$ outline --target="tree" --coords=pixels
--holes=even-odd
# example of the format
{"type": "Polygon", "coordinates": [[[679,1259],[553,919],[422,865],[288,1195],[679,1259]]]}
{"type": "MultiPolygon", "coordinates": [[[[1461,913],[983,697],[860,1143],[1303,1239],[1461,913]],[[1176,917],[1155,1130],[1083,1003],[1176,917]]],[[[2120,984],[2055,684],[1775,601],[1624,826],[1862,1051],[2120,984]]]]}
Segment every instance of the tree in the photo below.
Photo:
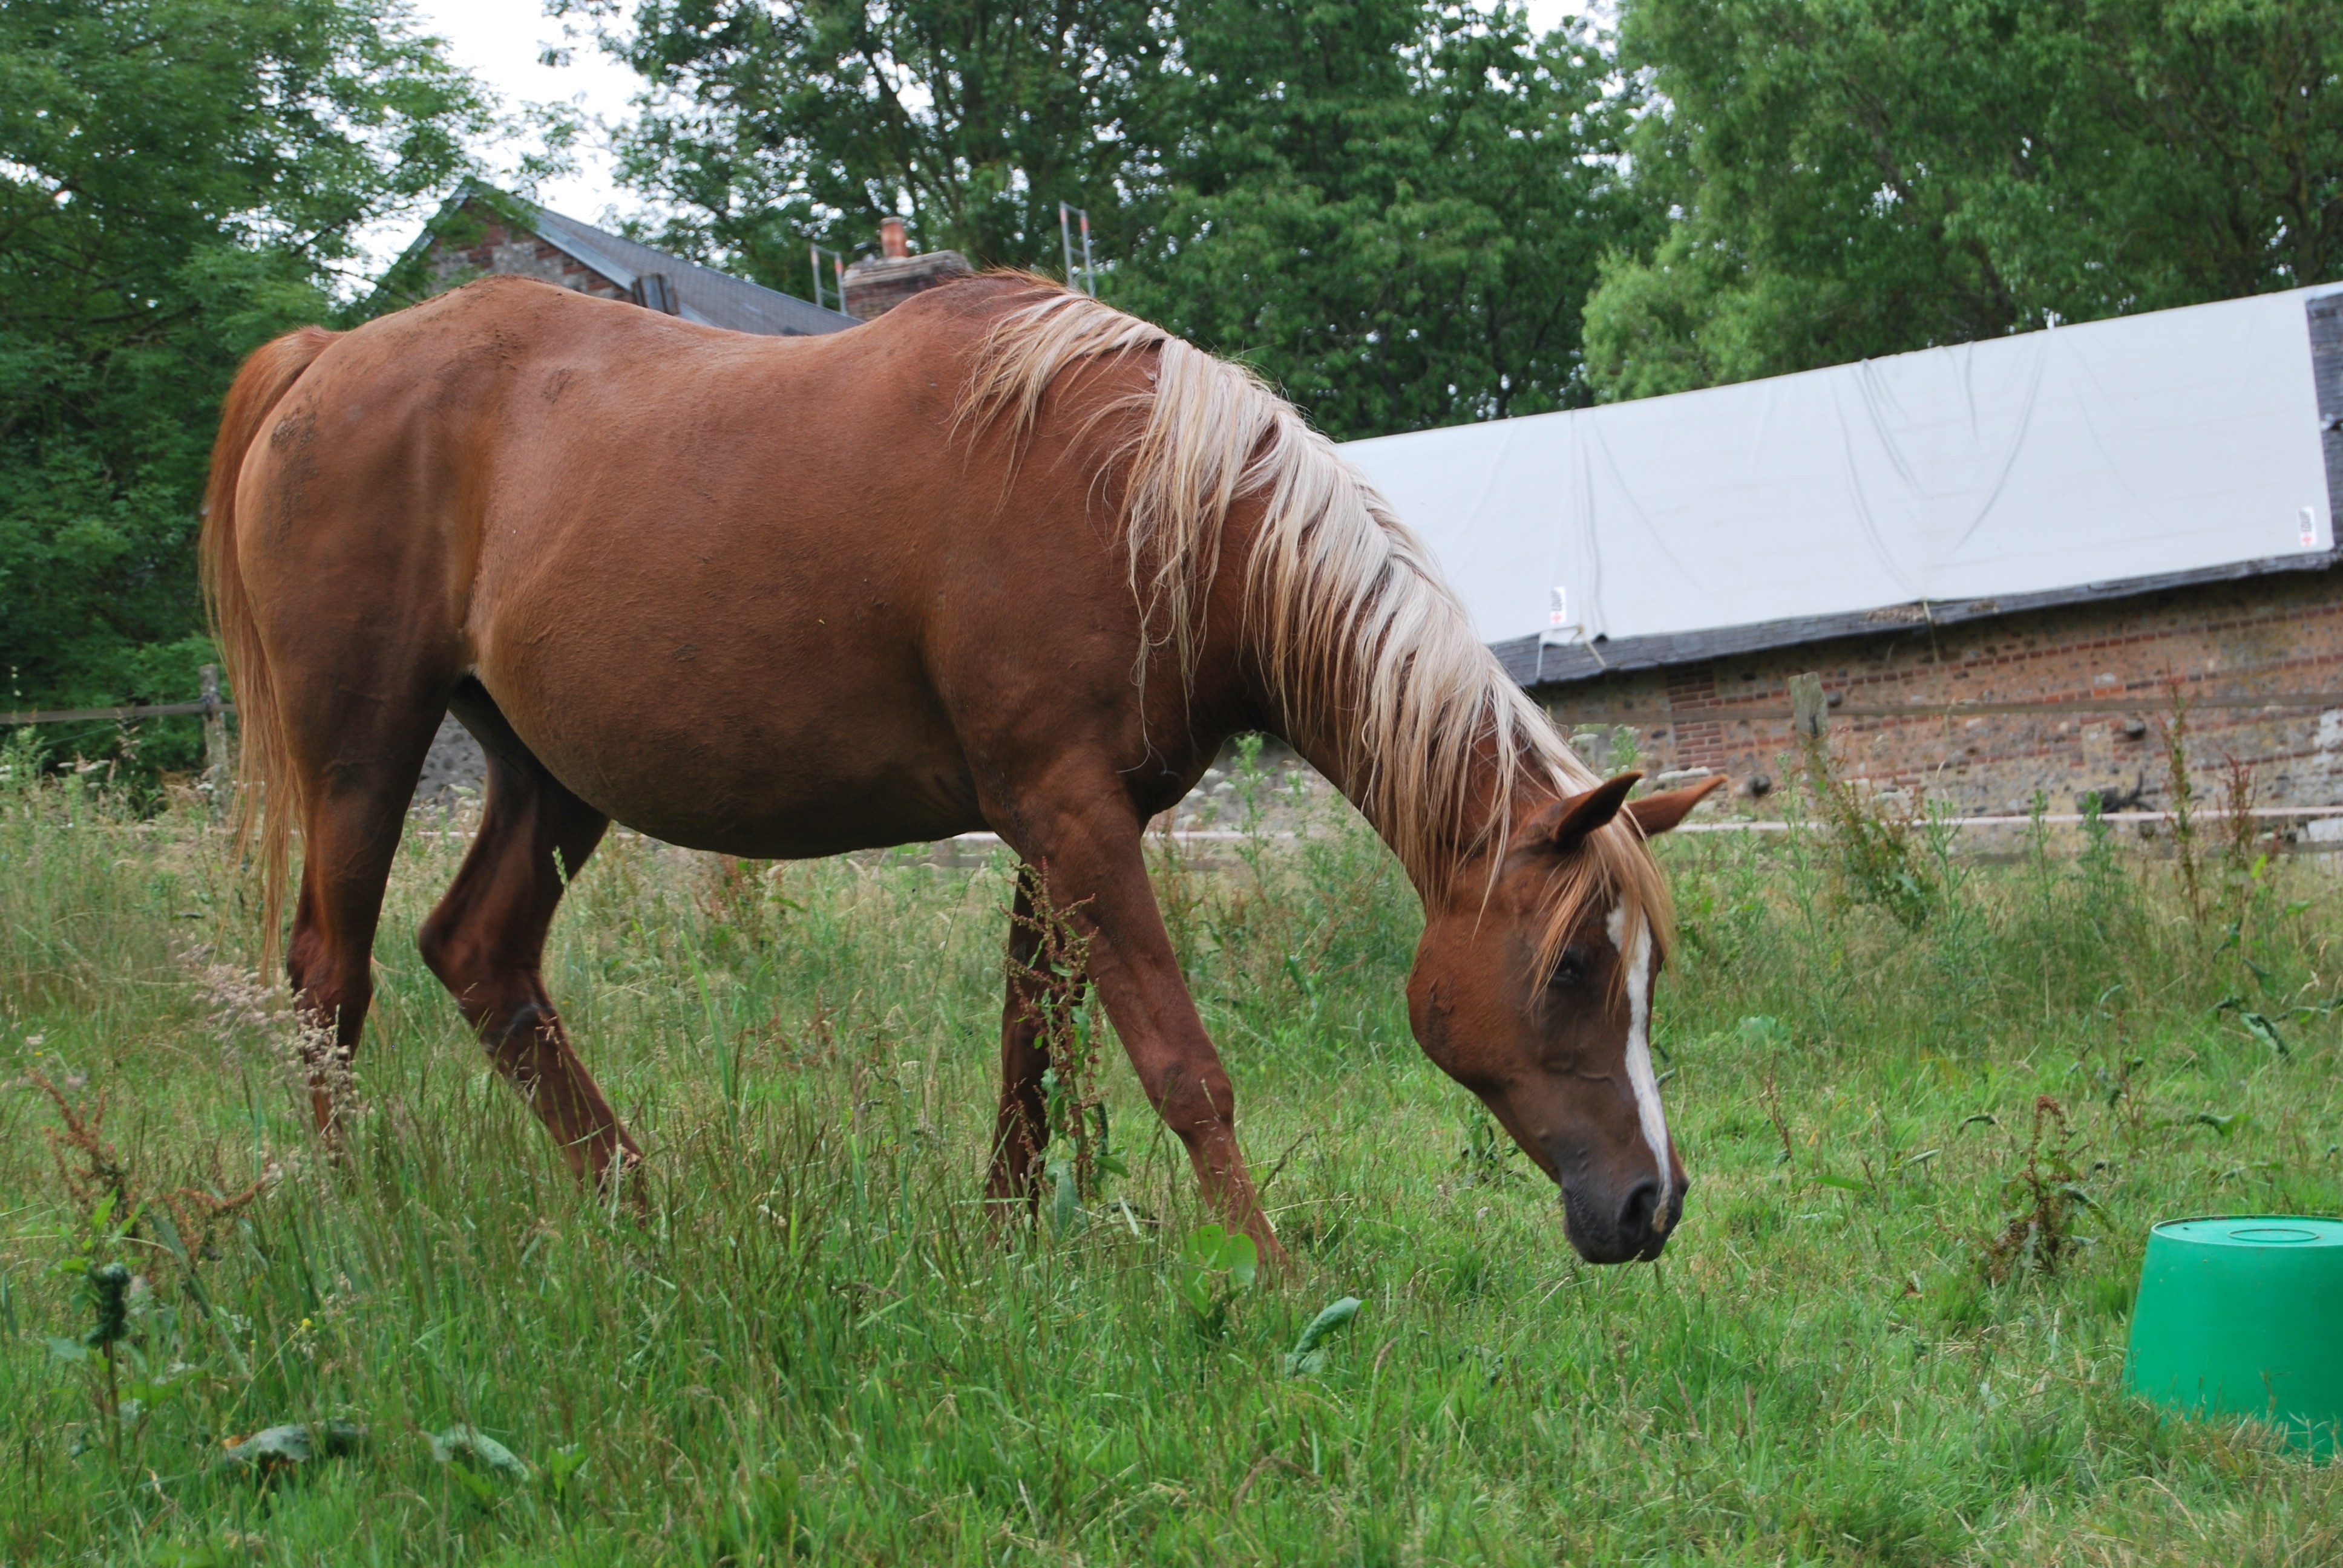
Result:
{"type": "Polygon", "coordinates": [[[1675,213],[1654,244],[1614,255],[1586,313],[1590,375],[1605,397],[1648,395],[2036,327],[2323,281],[2343,271],[2343,9],[2335,0],[1624,0],[1622,64],[1646,75],[1658,106],[1632,140],[1636,185],[1652,209],[1675,213]]]}
{"type": "Polygon", "coordinates": [[[1577,373],[1579,310],[1604,249],[1634,239],[1613,155],[1625,105],[1604,98],[1608,60],[1579,25],[1534,41],[1519,11],[1400,0],[1182,0],[1156,7],[1123,0],[1064,0],[1052,9],[963,0],[898,8],[866,0],[644,0],[618,50],[650,80],[641,116],[622,137],[624,177],[679,210],[658,238],[788,288],[804,276],[808,239],[844,249],[870,237],[881,213],[903,213],[920,244],[964,249],[980,263],[1060,268],[1058,201],[1090,209],[1111,297],[1215,349],[1248,358],[1339,436],[1363,435],[1554,407],[1584,396],[1577,373]]]}
{"type": "MultiPolygon", "coordinates": [[[[880,215],[904,215],[917,243],[964,251],[982,266],[1057,265],[1060,201],[1096,206],[1113,191],[1131,154],[1126,128],[1162,49],[1145,0],[1063,0],[1052,6],[1021,6],[988,0],[938,0],[910,6],[860,0],[773,5],[754,0],[643,0],[628,36],[604,40],[649,81],[644,114],[619,138],[621,178],[677,213],[656,237],[672,247],[719,258],[778,287],[804,278],[809,240],[848,251],[871,238],[880,215]]],[[[608,18],[615,5],[578,5],[608,18]]]]}
{"type": "Polygon", "coordinates": [[[1247,358],[1341,438],[1545,410],[1585,400],[1578,367],[1580,311],[1605,249],[1634,242],[1639,217],[1616,173],[1617,140],[1630,101],[1604,90],[1612,65],[1581,22],[1534,39],[1522,13],[1351,0],[1195,0],[1179,11],[1182,69],[1151,125],[1164,179],[1145,199],[1114,276],[1115,298],[1207,346],[1247,358]]]}
{"type": "Polygon", "coordinates": [[[11,0],[0,11],[0,658],[11,674],[11,707],[187,699],[210,650],[196,591],[192,543],[218,401],[243,355],[278,331],[328,317],[362,227],[450,184],[466,164],[465,141],[488,125],[480,96],[385,0],[11,0]]]}

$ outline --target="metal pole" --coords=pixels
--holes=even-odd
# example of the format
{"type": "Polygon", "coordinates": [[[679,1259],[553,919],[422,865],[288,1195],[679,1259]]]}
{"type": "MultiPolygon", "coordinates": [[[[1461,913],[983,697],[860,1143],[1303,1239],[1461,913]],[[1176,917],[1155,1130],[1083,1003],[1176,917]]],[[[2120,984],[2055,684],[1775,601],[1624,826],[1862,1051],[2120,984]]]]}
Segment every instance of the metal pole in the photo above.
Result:
{"type": "Polygon", "coordinates": [[[1085,292],[1095,298],[1095,279],[1092,263],[1091,228],[1086,209],[1081,211],[1081,229],[1083,241],[1085,292]]]}
{"type": "Polygon", "coordinates": [[[844,282],[845,266],[842,253],[811,243],[809,247],[812,286],[812,301],[818,306],[832,307],[845,314],[844,282]],[[821,274],[820,261],[825,254],[831,257],[833,280],[826,286],[821,274]]]}
{"type": "Polygon", "coordinates": [[[1074,280],[1072,267],[1069,220],[1070,209],[1069,205],[1061,200],[1060,206],[1061,246],[1064,261],[1065,277],[1068,287],[1072,287],[1074,280]]]}

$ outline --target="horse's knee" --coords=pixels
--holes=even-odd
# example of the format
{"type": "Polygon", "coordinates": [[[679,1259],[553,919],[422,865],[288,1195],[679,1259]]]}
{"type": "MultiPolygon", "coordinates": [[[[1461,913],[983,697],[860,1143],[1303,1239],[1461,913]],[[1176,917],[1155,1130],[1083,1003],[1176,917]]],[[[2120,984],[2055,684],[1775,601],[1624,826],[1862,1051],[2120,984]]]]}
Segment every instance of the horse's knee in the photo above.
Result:
{"type": "Polygon", "coordinates": [[[353,1046],[371,1001],[372,987],[368,959],[363,954],[353,963],[336,951],[314,930],[297,930],[287,952],[287,968],[299,1020],[306,1030],[330,1032],[344,1050],[353,1046]]]}
{"type": "Polygon", "coordinates": [[[456,912],[441,907],[425,920],[417,936],[417,947],[427,966],[476,1024],[492,1009],[498,994],[509,989],[510,965],[500,965],[484,950],[476,931],[456,912]]]}
{"type": "Polygon", "coordinates": [[[1161,1121],[1176,1134],[1187,1140],[1214,1126],[1226,1126],[1233,1121],[1234,1105],[1232,1086],[1223,1067],[1215,1061],[1199,1066],[1177,1064],[1146,1081],[1148,1094],[1161,1121]]]}

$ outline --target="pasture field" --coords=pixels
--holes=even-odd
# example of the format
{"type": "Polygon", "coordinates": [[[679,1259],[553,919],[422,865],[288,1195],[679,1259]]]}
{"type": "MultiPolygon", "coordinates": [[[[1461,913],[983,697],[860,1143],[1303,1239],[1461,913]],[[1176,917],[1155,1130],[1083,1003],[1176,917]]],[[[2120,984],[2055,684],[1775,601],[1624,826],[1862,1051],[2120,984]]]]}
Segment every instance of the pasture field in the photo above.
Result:
{"type": "Polygon", "coordinates": [[[614,839],[579,874],[548,953],[548,980],[586,1056],[649,1152],[649,1216],[611,1215],[578,1191],[415,953],[411,934],[462,852],[461,817],[416,819],[389,898],[347,1163],[323,1159],[289,1088],[283,1004],[249,980],[254,930],[223,844],[192,800],[141,817],[84,779],[32,782],[17,751],[0,819],[0,1563],[2318,1563],[2343,1561],[2343,1466],[2313,1464],[2252,1424],[2166,1422],[2119,1392],[2129,1300],[2149,1223],[2197,1212],[2343,1210],[2342,885],[2326,862],[2204,844],[2197,883],[2103,833],[1985,865],[1908,843],[1911,888],[1887,899],[1813,836],[1706,835],[1666,843],[1684,926],[1657,1002],[1668,1107],[1695,1185],[1663,1263],[1594,1270],[1569,1254],[1554,1191],[1413,1045],[1401,995],[1418,915],[1393,862],[1353,819],[1158,868],[1170,920],[1238,1086],[1243,1136],[1300,1276],[1278,1285],[1182,1271],[1200,1217],[1185,1163],[1107,1049],[1111,1173],[1067,1224],[1000,1235],[979,1202],[992,1114],[1008,869],[900,853],[771,869],[614,839]],[[113,1360],[92,1349],[94,1271],[119,1261],[136,1275],[113,1360]],[[1305,1376],[1284,1364],[1304,1323],[1345,1294],[1363,1304],[1305,1376]],[[228,1439],[311,1422],[308,1461],[226,1460],[228,1439]]]}

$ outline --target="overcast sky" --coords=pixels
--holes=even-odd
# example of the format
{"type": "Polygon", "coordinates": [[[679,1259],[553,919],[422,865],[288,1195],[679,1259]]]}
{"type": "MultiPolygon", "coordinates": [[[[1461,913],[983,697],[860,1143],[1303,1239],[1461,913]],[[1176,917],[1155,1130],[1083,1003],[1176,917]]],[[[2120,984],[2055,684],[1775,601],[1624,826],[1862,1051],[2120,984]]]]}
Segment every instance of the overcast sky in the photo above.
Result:
{"type": "MultiPolygon", "coordinates": [[[[628,100],[640,83],[633,73],[603,54],[576,23],[546,17],[538,0],[410,0],[423,30],[445,38],[453,61],[484,81],[513,112],[525,104],[575,103],[591,122],[615,123],[627,116],[628,100]],[[540,63],[548,47],[567,48],[571,64],[558,67],[540,63]]],[[[596,221],[610,206],[632,206],[611,180],[604,139],[591,129],[578,152],[578,174],[543,185],[539,194],[544,205],[585,221],[596,221]]]]}
{"type": "MultiPolygon", "coordinates": [[[[484,81],[513,113],[528,104],[571,103],[582,110],[589,129],[577,150],[578,173],[540,186],[538,196],[546,206],[589,223],[639,205],[612,181],[603,126],[624,120],[639,79],[601,52],[576,24],[547,17],[538,0],[410,0],[423,30],[447,39],[451,58],[484,81]],[[551,67],[541,62],[547,48],[567,48],[570,64],[551,67]]],[[[1587,0],[1531,0],[1527,7],[1533,25],[1543,29],[1587,8],[1587,0]]],[[[385,262],[403,248],[420,229],[419,218],[380,235],[369,246],[385,262]]]]}

